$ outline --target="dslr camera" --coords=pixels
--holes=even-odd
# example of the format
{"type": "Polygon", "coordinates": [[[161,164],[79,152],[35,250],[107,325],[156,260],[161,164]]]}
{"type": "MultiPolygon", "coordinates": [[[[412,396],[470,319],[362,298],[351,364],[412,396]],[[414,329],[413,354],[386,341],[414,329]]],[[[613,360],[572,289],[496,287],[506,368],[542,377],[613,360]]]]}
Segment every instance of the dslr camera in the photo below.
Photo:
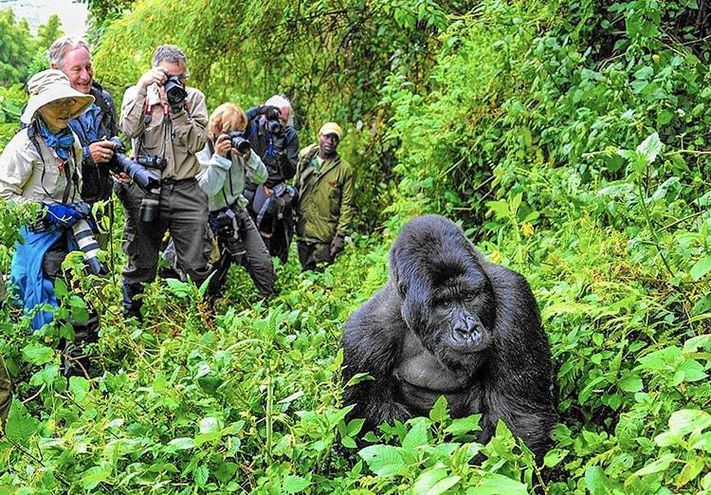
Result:
{"type": "Polygon", "coordinates": [[[250,143],[245,137],[244,131],[233,131],[228,134],[231,142],[231,146],[236,149],[241,153],[245,153],[246,151],[250,149],[250,143]]]}
{"type": "Polygon", "coordinates": [[[171,108],[178,107],[182,107],[187,97],[187,92],[185,87],[177,76],[171,74],[167,79],[163,86],[165,90],[168,102],[171,108]]]}
{"type": "Polygon", "coordinates": [[[230,207],[219,212],[215,218],[216,230],[216,234],[219,240],[223,241],[230,255],[233,262],[240,263],[242,258],[246,253],[240,233],[239,222],[235,212],[230,207]]]}
{"type": "Polygon", "coordinates": [[[272,106],[264,107],[263,113],[266,119],[266,127],[272,134],[279,135],[283,134],[283,127],[280,118],[280,110],[276,107],[272,106]]]}

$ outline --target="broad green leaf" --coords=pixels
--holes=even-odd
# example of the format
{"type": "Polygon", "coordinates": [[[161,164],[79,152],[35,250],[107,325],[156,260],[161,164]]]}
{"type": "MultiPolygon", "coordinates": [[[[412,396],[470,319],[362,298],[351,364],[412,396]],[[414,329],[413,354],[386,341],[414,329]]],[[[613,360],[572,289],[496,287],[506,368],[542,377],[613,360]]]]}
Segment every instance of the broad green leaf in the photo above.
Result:
{"type": "Polygon", "coordinates": [[[220,430],[220,426],[217,418],[213,417],[206,417],[201,419],[199,425],[199,430],[201,434],[205,434],[214,432],[220,430]]]}
{"type": "Polygon", "coordinates": [[[401,453],[396,447],[385,445],[374,445],[365,448],[359,451],[359,456],[364,459],[372,471],[378,475],[383,477],[387,477],[399,473],[401,469],[406,465],[401,453]]]}
{"type": "Polygon", "coordinates": [[[546,453],[544,460],[544,465],[547,467],[553,467],[560,463],[566,456],[569,451],[565,449],[553,449],[546,453]]]}
{"type": "Polygon", "coordinates": [[[110,471],[107,469],[99,466],[95,466],[85,471],[82,477],[81,482],[83,488],[87,490],[92,490],[97,487],[100,483],[104,482],[108,479],[110,475],[110,471]]]}
{"type": "Polygon", "coordinates": [[[436,401],[431,410],[429,414],[429,418],[436,423],[441,423],[449,417],[447,405],[447,400],[445,396],[440,396],[436,401]]]}
{"type": "Polygon", "coordinates": [[[694,281],[698,281],[711,271],[711,255],[707,255],[696,262],[689,272],[691,276],[694,281]]]}
{"type": "Polygon", "coordinates": [[[653,163],[656,159],[657,155],[661,152],[664,146],[662,142],[660,141],[658,133],[655,132],[647,137],[636,149],[637,152],[644,157],[645,161],[649,164],[653,163]]]}
{"type": "Polygon", "coordinates": [[[591,495],[610,495],[614,493],[621,493],[618,485],[609,479],[602,468],[598,466],[591,466],[586,469],[585,478],[586,486],[591,495]]]}
{"type": "Polygon", "coordinates": [[[440,464],[422,472],[415,481],[412,487],[412,494],[421,494],[426,493],[438,482],[446,477],[448,473],[447,469],[440,464]]]}
{"type": "Polygon", "coordinates": [[[35,418],[29,415],[23,403],[17,399],[13,399],[8,415],[6,424],[5,433],[9,440],[23,444],[27,444],[28,440],[38,431],[40,424],[35,418]]]}
{"type": "Polygon", "coordinates": [[[37,365],[43,365],[52,361],[55,356],[55,350],[39,343],[30,343],[23,348],[23,359],[28,362],[37,365]]]}
{"type": "Polygon", "coordinates": [[[208,467],[203,465],[196,467],[193,471],[193,475],[195,482],[196,486],[200,487],[204,487],[207,483],[209,476],[209,471],[208,467]]]}
{"type": "Polygon", "coordinates": [[[661,472],[665,471],[672,463],[676,461],[675,455],[672,453],[666,453],[659,458],[648,464],[634,473],[630,478],[635,477],[641,477],[647,475],[661,472]]]}
{"type": "Polygon", "coordinates": [[[72,376],[69,380],[69,388],[75,399],[79,403],[84,401],[88,394],[90,386],[90,382],[82,377],[76,376],[72,376]]]}
{"type": "Polygon", "coordinates": [[[482,414],[476,414],[470,416],[453,420],[451,424],[444,430],[454,436],[461,436],[472,432],[481,431],[479,424],[482,414]]]}
{"type": "Polygon", "coordinates": [[[440,495],[448,490],[457,484],[461,479],[461,477],[454,475],[441,480],[435,484],[432,488],[425,492],[425,495],[440,495]]]}
{"type": "Polygon", "coordinates": [[[428,427],[422,420],[415,422],[415,423],[402,441],[402,448],[408,451],[414,451],[417,447],[428,444],[429,439],[429,431],[428,427]]]}
{"type": "Polygon", "coordinates": [[[283,484],[283,493],[290,494],[298,493],[304,491],[308,488],[310,484],[307,480],[300,476],[293,475],[289,475],[284,478],[283,484]]]}
{"type": "Polygon", "coordinates": [[[627,392],[633,393],[641,391],[643,387],[642,381],[640,377],[636,375],[629,374],[620,380],[618,383],[619,388],[627,392]]]}
{"type": "Polygon", "coordinates": [[[195,445],[194,439],[187,437],[181,437],[172,440],[168,443],[168,447],[169,446],[176,450],[183,450],[192,449],[195,445]]]}
{"type": "Polygon", "coordinates": [[[705,467],[707,463],[707,458],[701,457],[693,457],[687,462],[677,478],[676,483],[677,488],[683,487],[691,481],[695,480],[705,467]]]}

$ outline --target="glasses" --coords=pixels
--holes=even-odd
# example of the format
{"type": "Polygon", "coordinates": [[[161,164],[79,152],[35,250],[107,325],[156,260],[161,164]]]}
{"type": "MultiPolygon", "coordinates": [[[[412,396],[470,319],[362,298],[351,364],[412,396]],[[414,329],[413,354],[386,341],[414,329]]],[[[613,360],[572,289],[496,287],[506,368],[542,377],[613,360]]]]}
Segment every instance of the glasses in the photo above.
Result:
{"type": "Polygon", "coordinates": [[[55,100],[46,104],[46,106],[51,107],[55,109],[64,108],[70,108],[77,104],[77,98],[63,98],[61,99],[55,100]]]}

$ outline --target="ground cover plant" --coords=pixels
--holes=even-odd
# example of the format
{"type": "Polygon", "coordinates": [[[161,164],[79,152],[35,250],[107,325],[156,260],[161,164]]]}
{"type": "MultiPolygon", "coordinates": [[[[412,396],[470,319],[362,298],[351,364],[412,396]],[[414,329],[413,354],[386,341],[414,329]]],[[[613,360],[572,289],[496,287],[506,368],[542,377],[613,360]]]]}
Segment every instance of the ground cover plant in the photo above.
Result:
{"type": "MultiPolygon", "coordinates": [[[[30,336],[28,320],[6,299],[0,308],[0,347],[17,387],[5,435],[0,440],[0,493],[181,493],[315,493],[624,494],[711,493],[711,201],[709,147],[711,104],[706,1],[505,2],[318,2],[305,6],[295,2],[245,2],[243,14],[230,16],[230,28],[211,30],[210,43],[198,35],[228,16],[227,3],[208,0],[177,5],[141,0],[110,22],[99,22],[97,74],[108,73],[118,87],[135,79],[157,40],[184,44],[201,69],[193,79],[212,91],[211,108],[228,96],[246,105],[279,88],[280,71],[270,61],[288,60],[288,90],[294,98],[305,144],[313,127],[332,111],[348,130],[341,149],[358,170],[359,230],[338,261],[323,273],[300,274],[294,251],[288,264],[277,267],[279,296],[263,305],[243,272],[231,274],[227,295],[213,316],[200,301],[200,287],[159,280],[148,289],[146,325],[125,325],[119,315],[120,219],[111,228],[110,277],[81,280],[81,291],[102,316],[102,336],[92,351],[99,369],[93,378],[61,378],[56,341],[72,329],[57,324],[30,336]],[[556,370],[561,423],[554,431],[555,445],[540,466],[502,424],[488,445],[476,444],[477,416],[452,421],[443,400],[426,417],[384,427],[364,445],[355,443],[361,421],[344,421],[340,379],[342,322],[387,279],[387,249],[406,220],[421,213],[440,213],[460,221],[470,238],[493,261],[525,274],[539,303],[556,370]],[[237,42],[253,31],[265,33],[267,16],[274,18],[267,43],[237,42]],[[250,85],[225,68],[238,59],[258,83],[250,85]],[[172,30],[178,20],[201,12],[211,12],[198,23],[172,30]],[[367,85],[359,69],[378,75],[383,84],[367,85]],[[314,31],[331,50],[314,50],[314,31]],[[309,78],[337,63],[327,78],[309,78]],[[334,86],[343,90],[330,101],[334,86]]],[[[6,274],[18,225],[30,213],[1,204],[0,270],[6,274]]],[[[20,91],[0,89],[0,116],[9,122],[23,103],[20,91]]],[[[83,301],[60,284],[61,314],[85,312],[83,301]]],[[[0,124],[2,143],[12,136],[11,124],[0,124]]],[[[69,256],[68,267],[80,270],[82,256],[69,256]]]]}

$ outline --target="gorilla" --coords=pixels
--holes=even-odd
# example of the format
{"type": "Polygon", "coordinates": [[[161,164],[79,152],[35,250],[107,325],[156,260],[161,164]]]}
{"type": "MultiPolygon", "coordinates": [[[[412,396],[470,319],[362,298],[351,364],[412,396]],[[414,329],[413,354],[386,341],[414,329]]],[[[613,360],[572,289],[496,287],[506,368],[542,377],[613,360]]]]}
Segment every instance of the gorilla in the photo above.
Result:
{"type": "Polygon", "coordinates": [[[427,414],[441,394],[446,397],[453,418],[481,413],[479,442],[486,443],[491,437],[500,418],[541,459],[551,444],[550,431],[557,421],[550,349],[541,325],[536,301],[525,278],[516,272],[489,262],[474,247],[455,223],[441,216],[430,215],[415,219],[404,226],[390,251],[390,277],[385,286],[359,308],[346,322],[342,342],[344,353],[343,379],[345,384],[357,373],[367,373],[373,378],[344,389],[344,403],[355,405],[349,417],[366,418],[365,429],[372,429],[379,424],[427,414]]]}

